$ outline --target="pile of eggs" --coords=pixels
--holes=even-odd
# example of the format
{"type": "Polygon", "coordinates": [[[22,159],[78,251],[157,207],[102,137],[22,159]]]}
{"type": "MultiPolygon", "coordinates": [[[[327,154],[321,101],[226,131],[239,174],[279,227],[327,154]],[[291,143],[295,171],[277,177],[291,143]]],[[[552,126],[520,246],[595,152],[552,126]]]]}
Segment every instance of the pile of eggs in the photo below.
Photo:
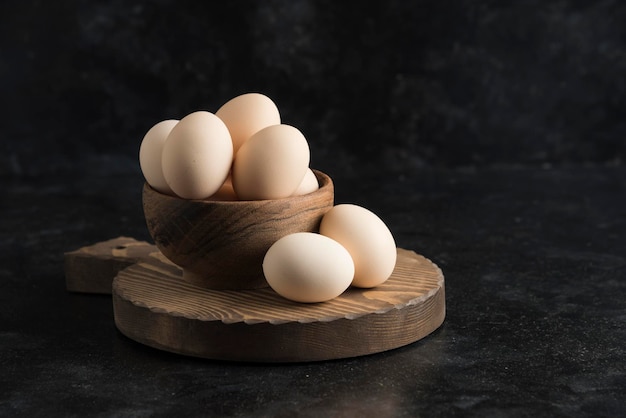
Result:
{"type": "MultiPolygon", "coordinates": [[[[140,166],[147,183],[157,191],[184,199],[231,200],[255,200],[278,199],[311,193],[319,188],[316,177],[309,167],[310,152],[307,140],[297,128],[281,123],[278,108],[270,98],[258,93],[249,93],[235,97],[219,108],[215,114],[207,111],[196,111],[179,120],[164,120],[153,126],[144,136],[139,153],[140,166]]],[[[340,295],[350,287],[370,288],[383,284],[390,276],[396,264],[396,246],[391,232],[380,218],[368,209],[352,204],[339,204],[330,209],[322,218],[319,233],[304,232],[291,234],[278,239],[265,254],[262,267],[265,278],[272,289],[282,296],[293,301],[309,303],[328,301],[340,295]]]]}
{"type": "Polygon", "coordinates": [[[317,189],[317,181],[313,172],[309,169],[310,153],[307,140],[297,128],[281,123],[279,111],[273,101],[263,94],[248,93],[234,98],[226,103],[214,114],[207,111],[196,111],[179,120],[165,120],[154,125],[146,134],[141,144],[139,155],[141,169],[149,185],[157,191],[187,199],[256,200],[285,198],[297,194],[305,194],[317,189]]]}

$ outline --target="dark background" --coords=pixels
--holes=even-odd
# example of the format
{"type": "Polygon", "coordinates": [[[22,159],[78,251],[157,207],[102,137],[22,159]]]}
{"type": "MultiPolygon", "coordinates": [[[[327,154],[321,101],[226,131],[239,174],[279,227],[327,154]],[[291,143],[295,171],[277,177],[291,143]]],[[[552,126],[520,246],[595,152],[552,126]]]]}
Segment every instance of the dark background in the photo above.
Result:
{"type": "Polygon", "coordinates": [[[151,416],[155,415],[278,416],[621,416],[626,410],[626,279],[626,3],[619,1],[427,1],[343,2],[335,1],[26,1],[0,2],[0,358],[0,416],[151,416]],[[398,245],[426,255],[442,268],[446,277],[447,318],[443,326],[429,337],[408,347],[362,358],[283,366],[222,363],[175,356],[133,343],[115,330],[110,297],[67,293],[64,281],[63,252],[121,235],[149,240],[142,212],[138,151],[142,137],[154,123],[202,109],[212,111],[234,96],[250,91],[265,93],[277,103],[284,122],[298,127],[310,142],[313,167],[328,172],[335,182],[336,202],[354,202],[375,211],[390,226],[398,245]]]}
{"type": "Polygon", "coordinates": [[[227,100],[244,92],[259,91],[271,97],[278,105],[284,121],[301,129],[310,142],[314,166],[336,168],[341,172],[358,171],[361,165],[376,165],[382,171],[409,173],[419,166],[442,167],[512,165],[548,165],[578,163],[622,165],[626,152],[626,98],[626,8],[621,1],[419,1],[355,2],[313,1],[221,2],[179,1],[131,2],[121,1],[3,2],[0,8],[1,76],[4,128],[1,164],[3,175],[28,175],[80,166],[89,158],[135,159],[142,136],[154,123],[167,118],[179,118],[197,109],[215,111],[227,100]]]}

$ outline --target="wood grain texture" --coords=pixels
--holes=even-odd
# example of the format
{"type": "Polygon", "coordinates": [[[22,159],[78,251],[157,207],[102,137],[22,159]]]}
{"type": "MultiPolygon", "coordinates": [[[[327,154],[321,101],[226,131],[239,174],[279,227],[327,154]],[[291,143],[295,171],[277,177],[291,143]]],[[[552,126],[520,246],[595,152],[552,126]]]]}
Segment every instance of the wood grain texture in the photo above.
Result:
{"type": "Polygon", "coordinates": [[[131,339],[156,348],[181,354],[212,359],[261,362],[292,362],[326,360],[364,355],[396,348],[417,341],[441,326],[445,316],[445,299],[444,278],[440,269],[429,260],[411,251],[398,249],[398,262],[390,279],[381,286],[370,289],[351,288],[338,298],[319,304],[301,304],[284,299],[269,288],[249,290],[213,290],[199,287],[182,280],[182,270],[175,265],[154,259],[139,263],[120,272],[113,282],[113,298],[115,322],[119,330],[131,339]]]}
{"type": "Polygon", "coordinates": [[[198,286],[211,289],[254,289],[268,286],[262,271],[262,260],[269,247],[281,237],[296,232],[318,232],[322,216],[334,205],[334,189],[332,181],[326,174],[314,170],[320,184],[319,190],[306,195],[291,197],[285,199],[250,201],[187,200],[159,193],[146,184],[143,190],[143,207],[148,229],[158,248],[166,257],[183,268],[185,280],[198,286]]]}
{"type": "Polygon", "coordinates": [[[143,241],[139,241],[129,237],[120,237],[84,247],[64,254],[66,285],[67,290],[72,292],[106,294],[111,294],[112,281],[119,271],[148,258],[151,253],[159,252],[155,246],[143,241]]]}

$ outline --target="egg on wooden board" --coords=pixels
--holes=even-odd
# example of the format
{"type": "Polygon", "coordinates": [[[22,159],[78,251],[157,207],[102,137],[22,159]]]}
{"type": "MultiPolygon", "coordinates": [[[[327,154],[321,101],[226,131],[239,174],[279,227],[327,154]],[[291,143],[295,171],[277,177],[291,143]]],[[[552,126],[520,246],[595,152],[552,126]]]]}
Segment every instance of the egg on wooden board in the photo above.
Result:
{"type": "Polygon", "coordinates": [[[323,216],[320,226],[320,234],[332,238],[345,247],[352,257],[355,267],[355,273],[352,285],[356,287],[369,288],[377,286],[385,282],[390,276],[395,268],[397,253],[395,241],[389,229],[377,215],[365,208],[351,204],[341,204],[333,207],[323,216]]]}
{"type": "Polygon", "coordinates": [[[315,233],[301,232],[285,236],[276,241],[268,250],[263,261],[263,271],[266,279],[271,288],[283,297],[297,302],[312,303],[328,301],[340,295],[350,286],[354,273],[354,266],[351,256],[345,248],[335,241],[327,237],[315,233]]]}
{"type": "Polygon", "coordinates": [[[205,199],[217,192],[224,183],[229,173],[232,164],[233,150],[230,134],[226,126],[220,118],[207,111],[196,111],[182,118],[172,129],[163,146],[162,161],[163,173],[167,183],[175,194],[182,198],[189,199],[205,199]]]}
{"type": "Polygon", "coordinates": [[[140,167],[146,181],[151,187],[160,192],[166,194],[174,194],[167,183],[163,174],[162,163],[162,154],[163,146],[172,128],[180,121],[172,119],[159,122],[149,129],[142,141],[140,146],[139,155],[140,167]]]}
{"type": "Polygon", "coordinates": [[[224,121],[230,132],[233,144],[235,154],[243,143],[258,131],[268,126],[281,124],[280,114],[277,107],[273,101],[268,97],[259,93],[248,93],[236,97],[230,100],[220,107],[215,114],[224,121]]]}
{"type": "Polygon", "coordinates": [[[319,183],[313,171],[309,168],[306,172],[305,176],[296,190],[291,196],[296,196],[305,195],[313,192],[319,189],[319,183]]]}
{"type": "Polygon", "coordinates": [[[310,158],[310,152],[308,144],[304,136],[297,128],[284,124],[267,127],[257,132],[244,143],[236,154],[232,170],[232,179],[235,192],[240,200],[251,200],[278,199],[291,196],[301,183],[308,169],[310,158]]]}

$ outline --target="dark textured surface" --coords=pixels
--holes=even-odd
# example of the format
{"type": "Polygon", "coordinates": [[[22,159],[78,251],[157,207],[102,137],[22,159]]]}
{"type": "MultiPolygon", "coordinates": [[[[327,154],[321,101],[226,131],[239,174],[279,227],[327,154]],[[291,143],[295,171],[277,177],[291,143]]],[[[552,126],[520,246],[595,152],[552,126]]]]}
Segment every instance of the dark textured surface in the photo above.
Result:
{"type": "Polygon", "coordinates": [[[17,124],[1,157],[4,173],[38,173],[51,166],[40,159],[42,155],[55,157],[54,169],[84,164],[85,153],[136,155],[138,139],[158,120],[181,117],[199,108],[214,111],[227,100],[246,91],[263,91],[278,103],[284,121],[300,128],[310,140],[316,165],[384,165],[388,170],[405,171],[424,165],[551,164],[556,161],[622,164],[626,155],[626,123],[622,115],[626,104],[626,7],[621,1],[473,1],[361,2],[356,6],[333,1],[205,2],[182,1],[128,2],[119,0],[47,2],[14,1],[2,2],[0,34],[3,116],[17,124]]]}
{"type": "Polygon", "coordinates": [[[403,416],[462,413],[470,415],[616,416],[625,411],[624,391],[626,387],[625,340],[626,205],[623,168],[588,169],[451,171],[426,170],[403,180],[374,178],[371,174],[360,181],[337,179],[337,200],[358,202],[381,214],[394,232],[399,246],[414,249],[438,263],[446,275],[448,316],[441,329],[417,344],[383,354],[342,361],[298,365],[264,366],[201,361],[158,352],[126,339],[114,329],[110,297],[69,294],[64,289],[62,251],[122,234],[146,238],[138,196],[140,177],[128,173],[125,183],[98,170],[72,193],[52,183],[63,179],[10,184],[2,211],[2,228],[11,228],[15,234],[2,240],[1,344],[0,411],[5,414],[41,412],[119,414],[141,416],[153,413],[204,412],[227,416],[299,414],[303,416],[403,416]]]}
{"type": "Polygon", "coordinates": [[[626,170],[622,164],[626,156],[626,5],[618,1],[480,1],[468,2],[434,1],[362,3],[282,1],[256,2],[73,2],[8,1],[0,4],[0,104],[3,120],[0,142],[0,416],[146,416],[199,415],[222,416],[624,416],[626,412],[626,170]],[[141,175],[136,157],[142,135],[154,122],[200,109],[214,110],[226,100],[245,91],[263,91],[277,102],[285,122],[299,127],[310,141],[313,166],[333,176],[337,202],[355,202],[379,214],[388,224],[401,247],[415,250],[436,262],[446,275],[448,315],[443,326],[428,338],[404,348],[377,355],[333,362],[273,366],[202,361],[159,352],[127,340],[114,327],[110,297],[70,294],[64,289],[63,252],[121,235],[149,239],[141,210],[141,175]]]}

